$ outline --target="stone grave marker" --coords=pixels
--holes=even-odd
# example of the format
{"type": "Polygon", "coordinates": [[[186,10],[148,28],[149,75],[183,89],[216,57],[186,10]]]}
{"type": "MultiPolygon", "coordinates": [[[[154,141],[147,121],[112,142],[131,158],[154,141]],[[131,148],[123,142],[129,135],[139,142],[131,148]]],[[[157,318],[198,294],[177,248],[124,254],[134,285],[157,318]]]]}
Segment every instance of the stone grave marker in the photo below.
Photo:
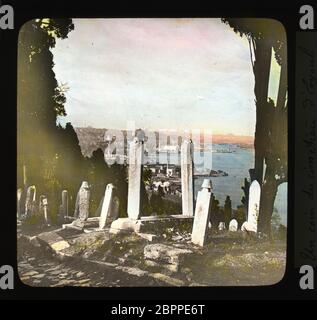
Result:
{"type": "Polygon", "coordinates": [[[212,189],[211,181],[205,178],[202,186],[202,190],[198,192],[195,211],[193,226],[191,239],[192,243],[202,246],[204,246],[207,238],[207,233],[210,216],[211,199],[212,189]]]}
{"type": "Polygon", "coordinates": [[[77,195],[75,208],[75,212],[74,216],[80,220],[82,221],[86,221],[89,216],[89,210],[90,192],[90,188],[87,181],[83,181],[81,186],[77,195]]]}
{"type": "Polygon", "coordinates": [[[229,231],[233,231],[234,232],[238,230],[238,223],[236,219],[232,219],[229,224],[229,231]]]}
{"type": "Polygon", "coordinates": [[[33,186],[29,186],[27,189],[26,199],[25,204],[25,212],[26,216],[32,216],[35,210],[36,196],[36,188],[33,184],[33,186]]]}
{"type": "Polygon", "coordinates": [[[21,208],[22,197],[23,189],[22,188],[18,188],[17,191],[17,217],[21,217],[22,213],[22,206],[21,208]]]}
{"type": "Polygon", "coordinates": [[[44,220],[47,225],[49,225],[48,210],[48,201],[47,197],[43,196],[45,197],[43,198],[42,199],[43,210],[44,220]]]}
{"type": "Polygon", "coordinates": [[[218,229],[220,231],[226,230],[225,229],[225,222],[219,222],[218,229]]]}
{"type": "Polygon", "coordinates": [[[184,215],[193,216],[194,212],[194,201],[193,178],[193,145],[192,141],[184,140],[181,146],[181,179],[182,201],[182,214],[184,215]]]}
{"type": "Polygon", "coordinates": [[[255,180],[251,183],[250,187],[249,192],[248,213],[247,222],[244,227],[248,230],[247,231],[257,232],[258,218],[260,202],[260,200],[261,188],[259,182],[255,180]]]}
{"type": "Polygon", "coordinates": [[[39,200],[39,213],[40,215],[44,215],[43,199],[46,197],[44,195],[40,195],[39,200]]]}
{"type": "Polygon", "coordinates": [[[99,229],[103,229],[104,228],[106,224],[108,219],[110,218],[112,214],[113,204],[113,200],[114,196],[113,194],[114,188],[113,184],[108,184],[106,187],[104,198],[102,205],[99,223],[99,229]]]}
{"type": "Polygon", "coordinates": [[[68,192],[67,190],[63,190],[62,193],[62,200],[60,208],[60,211],[62,218],[68,217],[68,192]]]}
{"type": "Polygon", "coordinates": [[[128,216],[131,219],[137,220],[141,214],[141,185],[142,173],[144,150],[144,141],[139,138],[144,136],[139,132],[138,136],[134,138],[134,140],[130,143],[129,150],[129,162],[128,185],[128,202],[127,206],[128,216]]]}

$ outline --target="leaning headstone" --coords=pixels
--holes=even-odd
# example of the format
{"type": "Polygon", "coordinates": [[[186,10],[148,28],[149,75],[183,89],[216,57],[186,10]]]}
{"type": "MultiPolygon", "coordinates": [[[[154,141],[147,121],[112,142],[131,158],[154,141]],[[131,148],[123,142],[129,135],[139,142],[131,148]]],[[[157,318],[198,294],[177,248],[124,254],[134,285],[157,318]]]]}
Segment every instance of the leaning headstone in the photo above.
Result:
{"type": "Polygon", "coordinates": [[[17,217],[21,217],[22,213],[22,209],[21,205],[22,201],[22,194],[23,190],[24,189],[20,188],[18,189],[17,190],[17,217]]]}
{"type": "Polygon", "coordinates": [[[127,206],[128,218],[137,220],[141,214],[141,190],[142,168],[144,152],[144,142],[142,139],[143,134],[139,133],[130,144],[129,149],[129,163],[128,186],[128,202],[127,206]]]}
{"type": "Polygon", "coordinates": [[[181,179],[182,201],[182,214],[184,215],[193,216],[194,212],[194,201],[193,178],[193,142],[186,140],[181,144],[181,179]]]}
{"type": "Polygon", "coordinates": [[[114,187],[113,184],[108,184],[106,187],[104,198],[101,210],[100,218],[99,223],[99,229],[103,229],[105,226],[107,221],[110,217],[112,212],[113,196],[113,191],[114,187]]]}
{"type": "Polygon", "coordinates": [[[238,223],[236,219],[232,219],[229,224],[229,231],[233,231],[234,232],[238,230],[238,223]]]}
{"type": "Polygon", "coordinates": [[[211,181],[205,178],[202,186],[202,190],[198,192],[195,211],[193,226],[191,239],[192,243],[202,246],[205,244],[207,237],[208,224],[210,219],[211,193],[212,188],[211,181]]]}
{"type": "Polygon", "coordinates": [[[86,221],[89,215],[89,209],[90,193],[90,189],[87,181],[83,181],[81,186],[77,195],[74,216],[80,220],[82,221],[86,221]]]}
{"type": "Polygon", "coordinates": [[[247,231],[255,232],[256,234],[257,230],[258,219],[260,200],[261,188],[259,183],[257,182],[259,181],[254,180],[251,184],[249,189],[249,193],[248,212],[247,223],[244,227],[249,229],[247,231]]]}
{"type": "Polygon", "coordinates": [[[34,186],[29,186],[27,189],[26,199],[25,204],[25,212],[26,216],[32,216],[35,210],[36,196],[36,187],[34,186]]]}

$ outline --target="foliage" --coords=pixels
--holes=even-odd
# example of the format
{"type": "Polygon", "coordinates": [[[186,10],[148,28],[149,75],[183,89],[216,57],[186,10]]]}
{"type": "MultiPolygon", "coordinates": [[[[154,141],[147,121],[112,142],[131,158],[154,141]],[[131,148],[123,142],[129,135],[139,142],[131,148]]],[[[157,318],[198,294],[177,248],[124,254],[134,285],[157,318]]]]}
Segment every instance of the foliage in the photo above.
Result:
{"type": "Polygon", "coordinates": [[[223,221],[222,216],[221,218],[221,213],[219,205],[219,200],[216,199],[214,194],[212,194],[211,197],[211,208],[210,221],[213,226],[218,227],[219,222],[223,221]]]}
{"type": "Polygon", "coordinates": [[[224,221],[227,229],[229,228],[229,224],[232,218],[232,206],[230,197],[227,195],[224,206],[224,221]]]}
{"type": "Polygon", "coordinates": [[[69,198],[69,209],[70,215],[74,210],[76,195],[83,180],[88,181],[92,188],[92,199],[91,206],[92,212],[96,209],[104,192],[106,184],[112,182],[117,188],[120,201],[120,215],[126,210],[126,197],[127,191],[126,170],[125,166],[113,165],[110,169],[105,162],[102,150],[96,150],[90,159],[82,156],[77,136],[71,124],[67,123],[65,127],[56,124],[57,119],[66,115],[66,111],[64,107],[66,101],[65,90],[65,85],[58,84],[53,71],[54,62],[51,50],[55,45],[57,39],[65,39],[74,27],[71,19],[36,19],[28,22],[21,28],[18,44],[18,109],[17,124],[18,140],[17,185],[25,191],[28,185],[36,185],[39,194],[46,194],[48,198],[51,218],[56,221],[56,216],[61,200],[61,193],[63,189],[68,190],[69,198]],[[27,184],[24,183],[23,170],[24,165],[27,169],[27,184]]]}
{"type": "Polygon", "coordinates": [[[248,210],[248,206],[249,194],[250,183],[246,177],[244,180],[244,185],[240,188],[243,190],[244,194],[241,200],[241,202],[244,206],[246,209],[247,210],[248,210]]]}
{"type": "MultiPolygon", "coordinates": [[[[255,84],[254,88],[256,108],[255,149],[255,163],[254,168],[250,170],[251,181],[256,180],[262,185],[261,192],[259,219],[259,231],[266,234],[270,233],[271,218],[278,186],[280,184],[287,181],[287,71],[287,63],[286,34],[282,24],[276,20],[268,19],[240,19],[231,18],[221,20],[230,26],[236,33],[247,38],[249,43],[250,58],[255,80],[255,84]],[[274,49],[276,61],[281,66],[280,79],[277,98],[275,102],[268,96],[268,89],[270,77],[271,57],[273,48],[274,49]]],[[[246,201],[247,197],[243,200],[246,201]]]]}
{"type": "Polygon", "coordinates": [[[142,175],[144,184],[146,185],[150,185],[151,180],[152,176],[152,171],[150,169],[146,168],[144,168],[143,171],[142,175]]]}

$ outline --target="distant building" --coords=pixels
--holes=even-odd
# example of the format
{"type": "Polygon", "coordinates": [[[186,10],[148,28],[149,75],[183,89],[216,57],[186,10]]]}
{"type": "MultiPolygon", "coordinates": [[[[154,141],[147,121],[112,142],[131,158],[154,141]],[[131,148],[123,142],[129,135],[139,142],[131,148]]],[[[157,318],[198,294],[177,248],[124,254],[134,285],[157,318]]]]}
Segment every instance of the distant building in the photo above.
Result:
{"type": "Polygon", "coordinates": [[[164,152],[177,153],[181,150],[180,149],[178,145],[165,145],[159,148],[159,152],[164,152]]]}
{"type": "Polygon", "coordinates": [[[144,166],[144,167],[150,170],[154,176],[158,176],[175,177],[180,177],[181,170],[180,166],[179,166],[172,164],[166,165],[168,164],[148,164],[144,166]]]}

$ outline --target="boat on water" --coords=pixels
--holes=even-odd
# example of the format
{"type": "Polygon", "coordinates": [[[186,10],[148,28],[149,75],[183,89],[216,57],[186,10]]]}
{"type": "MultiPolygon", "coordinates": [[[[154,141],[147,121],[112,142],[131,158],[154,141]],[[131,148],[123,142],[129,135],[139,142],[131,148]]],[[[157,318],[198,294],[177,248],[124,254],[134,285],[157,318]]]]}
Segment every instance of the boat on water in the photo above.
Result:
{"type": "Polygon", "coordinates": [[[221,170],[208,170],[210,171],[199,172],[195,172],[194,174],[194,178],[198,178],[215,177],[221,177],[228,176],[228,173],[221,170]]]}

